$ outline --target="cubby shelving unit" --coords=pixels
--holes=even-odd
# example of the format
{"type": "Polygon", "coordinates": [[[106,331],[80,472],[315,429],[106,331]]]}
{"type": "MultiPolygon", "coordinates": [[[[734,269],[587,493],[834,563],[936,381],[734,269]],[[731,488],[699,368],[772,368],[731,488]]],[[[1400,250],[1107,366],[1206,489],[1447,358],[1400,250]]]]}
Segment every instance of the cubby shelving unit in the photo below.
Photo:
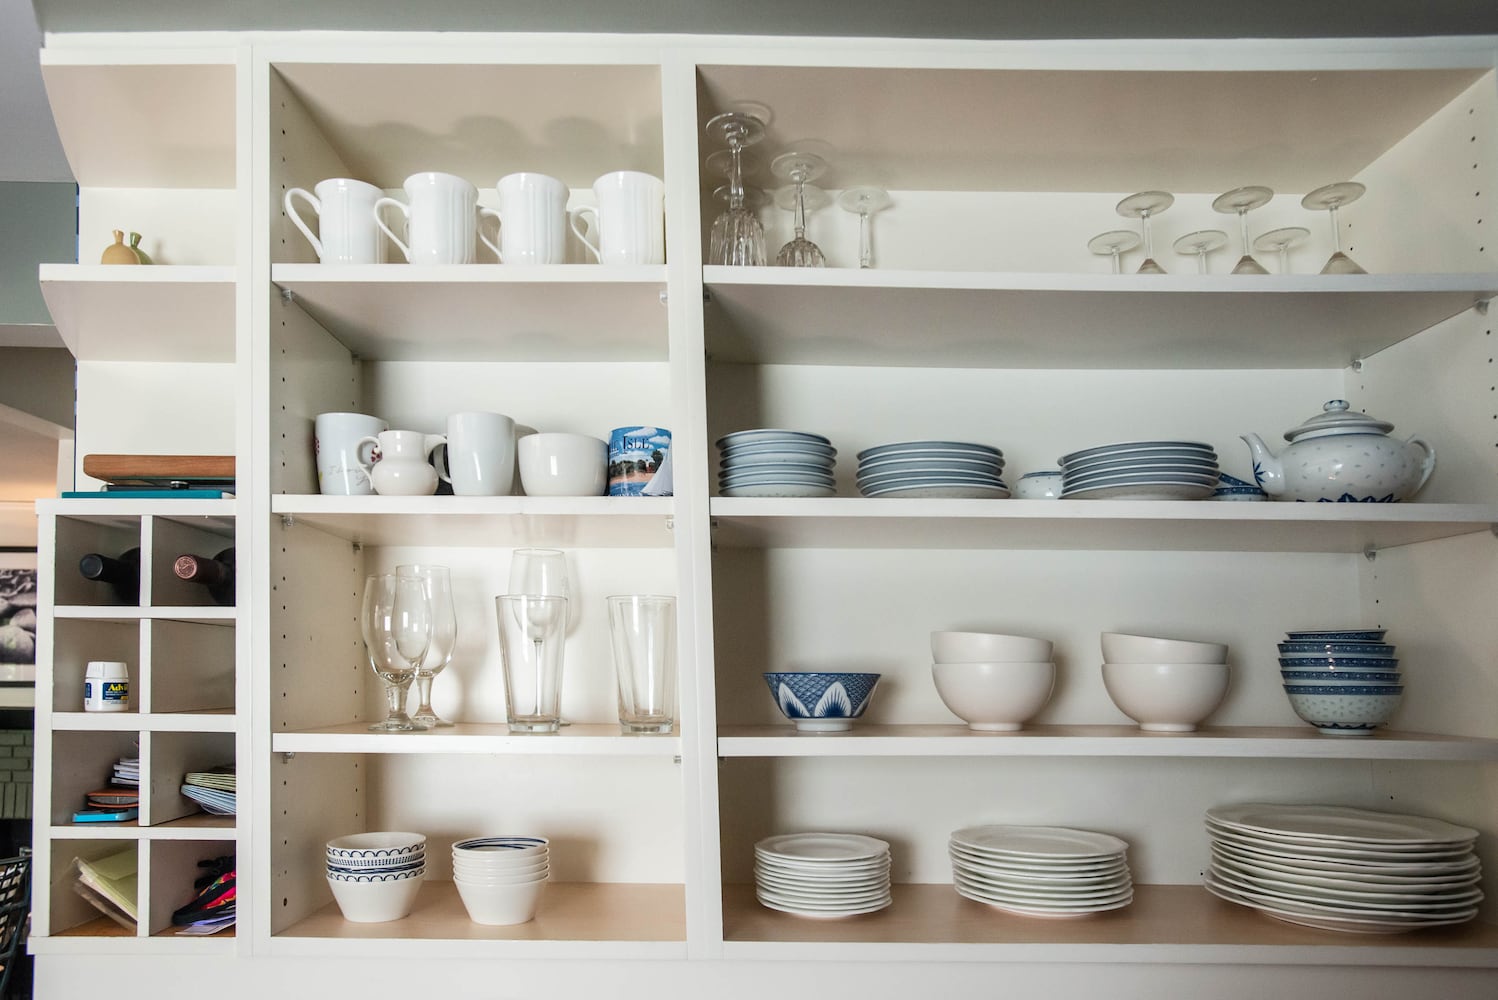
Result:
{"type": "MultiPolygon", "coordinates": [[[[307,989],[405,993],[505,970],[507,985],[589,996],[627,958],[638,980],[713,995],[730,976],[745,989],[977,994],[1000,978],[1016,991],[1232,996],[1325,974],[1350,988],[1489,998],[1498,982],[1498,909],[1463,927],[1368,939],[1282,924],[1207,894],[1202,811],[1228,801],[1323,802],[1418,812],[1477,827],[1489,896],[1498,879],[1498,813],[1485,795],[1496,773],[1498,442],[1491,301],[1498,289],[1492,229],[1498,184],[1498,38],[1062,44],[740,38],[274,33],[50,39],[43,63],[60,130],[80,177],[84,259],[112,227],[153,233],[164,265],[121,276],[91,264],[48,266],[40,278],[80,368],[79,452],[234,453],[237,497],[208,505],[63,500],[43,507],[46,707],[40,705],[38,905],[32,943],[52,984],[79,987],[118,955],[143,955],[165,981],[178,954],[214,958],[227,996],[259,997],[294,973],[307,989]],[[899,439],[981,440],[1004,449],[1010,482],[1074,449],[1145,437],[1210,441],[1232,475],[1250,474],[1244,433],[1272,441],[1337,397],[1435,443],[1439,466],[1417,501],[1397,505],[862,499],[853,480],[860,450],[899,439]],[[496,179],[522,169],[554,174],[586,205],[599,175],[643,169],[666,181],[667,264],[599,267],[571,240],[566,265],[322,266],[281,209],[285,190],[347,175],[389,190],[420,169],[461,174],[492,204],[496,179]],[[676,495],[665,499],[319,496],[310,431],[316,413],[357,410],[433,434],[460,410],[499,410],[527,429],[589,433],[645,423],[672,429],[676,495]],[[717,185],[704,123],[747,100],[774,111],[748,183],[774,185],[763,163],[801,138],[830,143],[828,191],[879,183],[894,204],[873,218],[874,268],[857,268],[858,220],[832,207],[812,215],[808,234],[829,257],[822,271],[705,265],[717,185]],[[957,897],[945,848],[949,831],[982,821],[1077,826],[1123,836],[1139,892],[1131,906],[1086,921],[1025,921],[957,897]],[[367,731],[383,706],[357,627],[364,576],[417,560],[452,567],[460,643],[433,696],[452,729],[407,735],[367,731]],[[1284,630],[1313,624],[1385,626],[1405,662],[1407,696],[1391,728],[1369,739],[1328,739],[1298,722],[1279,688],[1273,644],[1284,630]],[[506,585],[508,550],[533,543],[568,549],[573,581],[560,734],[512,737],[505,726],[492,600],[506,585]],[[1098,675],[1097,633],[1108,629],[1217,639],[1231,644],[1232,689],[1207,726],[1192,735],[1141,734],[1111,705],[1098,675]],[[1034,724],[1017,734],[970,733],[942,705],[929,678],[928,632],[943,627],[1020,632],[1055,639],[1058,689],[1034,724]],[[765,909],[753,899],[753,843],[770,833],[857,830],[893,844],[894,905],[859,919],[818,922],[765,909]],[[86,768],[140,736],[144,765],[231,746],[245,778],[236,822],[177,816],[159,794],[139,825],[85,832],[57,820],[86,768]],[[238,606],[219,610],[152,589],[131,609],[88,601],[63,580],[78,544],[152,548],[160,527],[203,518],[240,551],[238,606]],[[676,595],[682,706],[675,732],[655,738],[619,735],[603,596],[627,592],[676,595]],[[378,828],[423,830],[433,848],[416,909],[388,925],[344,922],[322,877],[324,841],[378,828]],[[536,922],[506,929],[471,924],[452,885],[447,843],[483,831],[550,836],[554,879],[536,922]],[[824,433],[838,448],[834,499],[720,497],[715,439],[754,426],[824,433]],[[1210,201],[1244,183],[1277,191],[1249,225],[1310,229],[1284,274],[1232,276],[1236,245],[1210,258],[1207,274],[1169,248],[1182,233],[1235,226],[1210,201]],[[875,670],[884,676],[869,713],[846,735],[798,735],[779,715],[759,674],[780,669],[875,670]],[[165,938],[161,908],[193,849],[228,845],[241,857],[240,927],[232,939],[165,938]],[[68,860],[134,844],[150,919],[133,939],[111,935],[53,884],[68,860]],[[1153,227],[1164,276],[1117,274],[1085,249],[1125,194],[1153,187],[1177,196],[1153,227]],[[147,702],[103,720],[75,711],[69,671],[86,647],[131,661],[147,702]],[[171,701],[195,682],[187,670],[156,686],[160,654],[211,633],[230,635],[227,704],[171,701]],[[1351,178],[1368,193],[1340,213],[1341,243],[1370,274],[1318,275],[1332,244],[1329,219],[1299,206],[1313,187],[1351,178]],[[101,155],[123,130],[196,150],[175,166],[141,139],[115,160],[101,155]]],[[[762,210],[771,255],[791,234],[786,212],[762,210]]]]}

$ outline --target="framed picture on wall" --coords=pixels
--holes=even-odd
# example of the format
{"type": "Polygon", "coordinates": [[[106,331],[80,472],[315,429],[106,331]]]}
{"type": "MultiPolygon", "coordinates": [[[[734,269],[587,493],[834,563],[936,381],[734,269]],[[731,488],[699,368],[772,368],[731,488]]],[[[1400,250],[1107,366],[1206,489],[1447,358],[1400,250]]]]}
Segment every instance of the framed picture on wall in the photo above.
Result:
{"type": "Polygon", "coordinates": [[[31,681],[35,676],[37,613],[37,553],[35,549],[0,549],[0,681],[31,681]]]}

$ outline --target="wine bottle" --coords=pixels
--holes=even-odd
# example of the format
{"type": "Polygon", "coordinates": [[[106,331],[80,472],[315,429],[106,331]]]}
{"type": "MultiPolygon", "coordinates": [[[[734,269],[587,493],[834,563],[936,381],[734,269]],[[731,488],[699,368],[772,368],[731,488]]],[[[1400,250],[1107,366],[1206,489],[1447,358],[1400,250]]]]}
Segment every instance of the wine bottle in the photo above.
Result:
{"type": "Polygon", "coordinates": [[[140,549],[136,547],[127,550],[115,558],[96,553],[85,554],[79,561],[79,572],[84,578],[108,584],[117,602],[124,605],[135,606],[139,604],[140,577],[140,549]]]}
{"type": "Polygon", "coordinates": [[[188,554],[179,555],[172,565],[176,576],[184,581],[201,584],[207,588],[212,599],[219,605],[232,607],[235,603],[235,550],[231,547],[221,551],[211,558],[188,554]]]}

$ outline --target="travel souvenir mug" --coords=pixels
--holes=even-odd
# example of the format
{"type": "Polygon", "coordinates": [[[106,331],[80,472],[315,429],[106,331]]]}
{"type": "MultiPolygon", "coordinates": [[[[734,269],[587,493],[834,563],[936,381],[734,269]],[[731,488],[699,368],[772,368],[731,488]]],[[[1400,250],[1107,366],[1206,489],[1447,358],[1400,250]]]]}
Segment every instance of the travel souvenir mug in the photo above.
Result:
{"type": "Polygon", "coordinates": [[[608,455],[608,496],[638,496],[644,493],[670,453],[671,435],[669,430],[651,426],[618,427],[611,431],[608,455]]]}

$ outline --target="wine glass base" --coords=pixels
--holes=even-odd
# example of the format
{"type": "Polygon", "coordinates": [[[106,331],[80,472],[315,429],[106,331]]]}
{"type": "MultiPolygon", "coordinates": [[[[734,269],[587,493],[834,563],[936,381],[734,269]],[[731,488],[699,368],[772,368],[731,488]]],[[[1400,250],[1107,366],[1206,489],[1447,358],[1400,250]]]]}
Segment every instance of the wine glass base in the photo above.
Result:
{"type": "Polygon", "coordinates": [[[421,712],[419,711],[412,716],[412,721],[429,728],[445,728],[455,726],[453,722],[443,719],[431,712],[421,712]]]}
{"type": "Polygon", "coordinates": [[[1344,253],[1338,252],[1332,255],[1322,269],[1320,274],[1367,274],[1365,270],[1344,253]]]}
{"type": "Polygon", "coordinates": [[[509,732],[519,734],[550,733],[556,733],[560,726],[559,720],[555,718],[533,717],[519,717],[508,720],[509,732]]]}
{"type": "Polygon", "coordinates": [[[621,731],[627,735],[662,734],[670,734],[673,727],[671,720],[643,722],[627,722],[621,720],[621,731]]]}
{"type": "Polygon", "coordinates": [[[1158,274],[1162,275],[1167,273],[1163,267],[1152,258],[1147,258],[1139,267],[1136,273],[1143,274],[1158,274]]]}
{"type": "Polygon", "coordinates": [[[1267,275],[1269,272],[1251,256],[1245,254],[1232,269],[1231,274],[1242,275],[1246,274],[1255,275],[1267,275]]]}
{"type": "Polygon", "coordinates": [[[408,718],[404,719],[387,719],[381,722],[368,726],[368,730],[374,732],[410,732],[425,731],[430,727],[414,719],[408,718]]]}

